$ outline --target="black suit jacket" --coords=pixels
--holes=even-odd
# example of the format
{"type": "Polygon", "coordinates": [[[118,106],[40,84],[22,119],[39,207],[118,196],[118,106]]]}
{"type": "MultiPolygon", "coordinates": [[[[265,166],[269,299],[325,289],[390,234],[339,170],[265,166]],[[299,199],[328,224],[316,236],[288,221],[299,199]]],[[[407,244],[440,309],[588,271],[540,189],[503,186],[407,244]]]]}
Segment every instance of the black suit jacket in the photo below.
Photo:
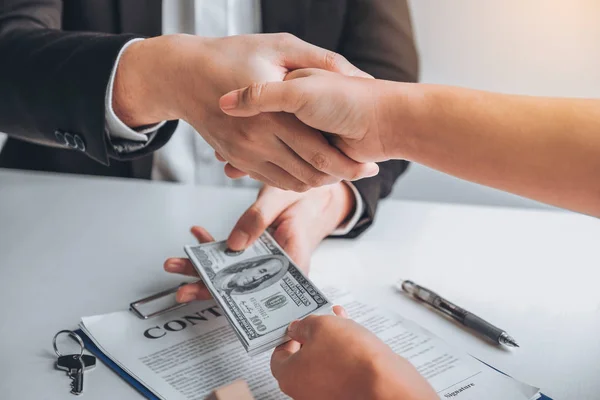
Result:
{"type": "MultiPolygon", "coordinates": [[[[127,154],[117,153],[109,142],[105,120],[105,97],[108,80],[119,51],[125,43],[135,37],[161,35],[161,0],[1,0],[0,6],[0,131],[10,135],[0,155],[0,167],[149,179],[152,166],[152,153],[166,143],[176,127],[176,120],[165,125],[150,144],[141,150],[127,154]]],[[[399,81],[417,81],[418,60],[413,39],[409,10],[405,0],[261,0],[263,32],[288,32],[316,45],[341,53],[356,66],[378,78],[399,81]]],[[[379,176],[355,182],[367,206],[364,217],[350,236],[357,236],[372,222],[378,200],[390,193],[393,183],[408,168],[405,160],[381,163],[379,176]]]]}

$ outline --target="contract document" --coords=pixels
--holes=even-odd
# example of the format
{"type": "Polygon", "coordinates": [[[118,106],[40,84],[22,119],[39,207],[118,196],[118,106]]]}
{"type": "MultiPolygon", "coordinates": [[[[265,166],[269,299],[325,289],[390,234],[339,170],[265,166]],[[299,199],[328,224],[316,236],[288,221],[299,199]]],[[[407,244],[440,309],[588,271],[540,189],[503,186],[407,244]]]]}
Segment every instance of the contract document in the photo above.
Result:
{"type": "MultiPolygon", "coordinates": [[[[247,354],[220,308],[213,301],[195,302],[166,314],[143,321],[127,311],[83,318],[79,326],[102,352],[157,397],[162,399],[203,400],[215,389],[241,378],[246,381],[256,399],[286,399],[269,371],[270,352],[251,357],[247,354]]],[[[358,300],[348,291],[334,287],[326,287],[322,290],[332,303],[343,305],[353,319],[372,331],[397,353],[408,359],[433,386],[441,399],[466,400],[503,400],[536,399],[540,397],[539,389],[519,382],[500,373],[468,355],[455,349],[426,330],[394,313],[358,300]]]]}

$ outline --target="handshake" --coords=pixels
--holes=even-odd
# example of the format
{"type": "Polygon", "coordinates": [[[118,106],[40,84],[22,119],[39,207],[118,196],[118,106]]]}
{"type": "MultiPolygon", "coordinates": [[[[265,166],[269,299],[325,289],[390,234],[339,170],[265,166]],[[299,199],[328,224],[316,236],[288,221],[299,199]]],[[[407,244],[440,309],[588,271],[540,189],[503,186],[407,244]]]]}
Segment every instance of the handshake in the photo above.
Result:
{"type": "Polygon", "coordinates": [[[374,93],[379,85],[371,76],[363,72],[336,53],[314,46],[288,34],[268,34],[218,38],[207,38],[184,35],[163,36],[134,43],[126,49],[119,63],[114,84],[113,107],[118,117],[130,127],[146,126],[170,119],[183,119],[194,127],[215,150],[215,157],[226,163],[225,174],[235,179],[246,175],[277,188],[302,192],[314,187],[333,184],[342,180],[352,181],[377,175],[380,169],[374,162],[389,159],[382,138],[382,111],[377,108],[379,101],[374,93]]]}

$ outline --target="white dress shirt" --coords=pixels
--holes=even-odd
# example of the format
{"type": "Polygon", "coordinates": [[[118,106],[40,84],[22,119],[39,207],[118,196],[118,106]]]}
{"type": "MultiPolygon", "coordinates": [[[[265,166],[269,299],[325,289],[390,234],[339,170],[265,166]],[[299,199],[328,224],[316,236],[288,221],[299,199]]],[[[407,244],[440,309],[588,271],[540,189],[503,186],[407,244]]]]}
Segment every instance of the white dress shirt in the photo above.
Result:
{"type": "MultiPolygon", "coordinates": [[[[221,37],[235,35],[261,33],[261,17],[260,0],[202,0],[186,1],[162,0],[162,18],[163,34],[185,33],[208,37],[221,37]]],[[[172,181],[190,184],[229,186],[258,187],[260,183],[248,177],[237,180],[230,179],[223,173],[223,164],[216,159],[212,147],[186,121],[180,121],[176,130],[167,144],[155,153],[153,163],[152,180],[172,181]]],[[[109,81],[106,98],[106,121],[110,137],[136,142],[147,142],[149,134],[157,131],[164,123],[141,130],[134,130],[127,126],[117,117],[112,108],[112,94],[115,74],[122,53],[132,43],[140,39],[134,39],[125,45],[118,56],[109,81]]],[[[356,200],[355,214],[333,234],[345,235],[356,225],[364,210],[363,200],[354,185],[348,184],[354,193],[356,200]]]]}

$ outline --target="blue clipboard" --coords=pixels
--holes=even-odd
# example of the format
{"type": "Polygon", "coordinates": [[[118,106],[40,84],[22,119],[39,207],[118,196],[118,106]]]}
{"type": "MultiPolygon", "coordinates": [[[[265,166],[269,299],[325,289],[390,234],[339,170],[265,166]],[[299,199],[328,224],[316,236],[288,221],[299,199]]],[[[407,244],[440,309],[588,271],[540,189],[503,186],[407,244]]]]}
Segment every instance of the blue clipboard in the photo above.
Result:
{"type": "Polygon", "coordinates": [[[148,399],[153,400],[161,400],[156,396],[137,380],[134,378],[108,357],[97,347],[81,329],[75,331],[82,339],[85,345],[85,348],[93,354],[104,363],[112,370],[144,396],[148,399]]]}
{"type": "MultiPolygon", "coordinates": [[[[474,357],[475,359],[492,369],[506,376],[510,377],[509,375],[501,371],[487,363],[475,357],[474,357]]],[[[542,393],[540,393],[541,397],[540,396],[539,400],[552,400],[551,398],[547,396],[542,393]]]]}
{"type": "MultiPolygon", "coordinates": [[[[145,397],[150,400],[161,400],[156,396],[137,380],[125,371],[102,352],[89,338],[81,329],[74,331],[81,337],[84,342],[86,349],[92,353],[118,375],[127,382],[145,397]]],[[[503,372],[480,360],[478,360],[487,366],[505,375],[503,372]]],[[[539,400],[553,400],[542,393],[539,400]]]]}

